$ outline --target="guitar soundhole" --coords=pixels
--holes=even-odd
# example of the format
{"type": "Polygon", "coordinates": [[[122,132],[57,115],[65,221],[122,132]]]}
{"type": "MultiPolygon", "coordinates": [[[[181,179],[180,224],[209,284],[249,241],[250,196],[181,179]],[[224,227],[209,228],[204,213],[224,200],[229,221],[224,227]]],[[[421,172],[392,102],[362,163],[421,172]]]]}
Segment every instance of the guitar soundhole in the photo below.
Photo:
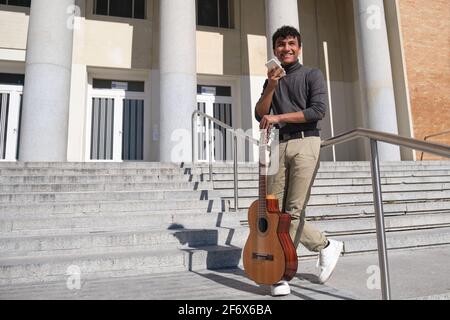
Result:
{"type": "Polygon", "coordinates": [[[259,230],[261,233],[265,233],[267,231],[268,227],[268,223],[266,219],[265,218],[261,218],[258,220],[258,224],[259,230]]]}

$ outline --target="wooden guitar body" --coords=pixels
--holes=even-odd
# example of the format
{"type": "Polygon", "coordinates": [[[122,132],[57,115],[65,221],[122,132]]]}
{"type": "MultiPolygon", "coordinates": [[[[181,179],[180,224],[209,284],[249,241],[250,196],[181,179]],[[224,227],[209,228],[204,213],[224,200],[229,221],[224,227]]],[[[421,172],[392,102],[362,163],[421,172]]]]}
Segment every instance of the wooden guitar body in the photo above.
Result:
{"type": "Polygon", "coordinates": [[[250,207],[248,211],[248,220],[250,231],[244,250],[243,255],[244,270],[250,279],[259,284],[271,285],[283,280],[289,281],[295,276],[298,264],[298,259],[295,248],[289,233],[289,229],[291,220],[290,215],[279,211],[278,199],[273,196],[266,196],[266,214],[262,215],[259,209],[259,200],[255,201],[250,207]]]}

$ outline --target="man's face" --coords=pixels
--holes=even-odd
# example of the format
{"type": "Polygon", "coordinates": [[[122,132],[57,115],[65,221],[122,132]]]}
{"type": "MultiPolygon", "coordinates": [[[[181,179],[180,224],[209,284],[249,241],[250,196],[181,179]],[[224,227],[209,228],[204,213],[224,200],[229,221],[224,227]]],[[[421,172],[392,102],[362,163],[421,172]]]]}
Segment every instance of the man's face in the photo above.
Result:
{"type": "Polygon", "coordinates": [[[285,39],[279,38],[276,40],[275,45],[274,53],[282,65],[287,65],[292,64],[297,62],[300,52],[301,48],[296,37],[289,36],[285,39]]]}

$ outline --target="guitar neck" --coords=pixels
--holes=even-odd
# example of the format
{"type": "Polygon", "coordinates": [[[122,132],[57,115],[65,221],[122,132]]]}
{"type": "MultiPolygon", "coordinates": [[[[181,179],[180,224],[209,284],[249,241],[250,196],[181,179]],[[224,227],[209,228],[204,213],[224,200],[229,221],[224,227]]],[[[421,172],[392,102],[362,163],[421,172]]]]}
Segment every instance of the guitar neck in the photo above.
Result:
{"type": "Polygon", "coordinates": [[[261,168],[261,164],[260,166],[259,181],[259,207],[262,215],[266,214],[266,202],[267,192],[266,188],[267,184],[267,176],[266,171],[265,173],[266,168],[261,168]]]}
{"type": "Polygon", "coordinates": [[[269,161],[269,159],[267,147],[268,133],[267,131],[263,131],[261,134],[259,150],[259,216],[265,216],[267,212],[266,208],[267,186],[267,176],[269,161]]]}

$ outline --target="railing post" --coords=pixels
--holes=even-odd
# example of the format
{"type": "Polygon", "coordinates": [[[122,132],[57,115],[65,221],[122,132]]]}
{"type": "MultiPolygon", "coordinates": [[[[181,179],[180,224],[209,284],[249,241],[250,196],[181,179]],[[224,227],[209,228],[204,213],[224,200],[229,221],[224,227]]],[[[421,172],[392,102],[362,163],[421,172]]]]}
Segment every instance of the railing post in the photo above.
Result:
{"type": "Polygon", "coordinates": [[[209,181],[212,181],[213,179],[212,167],[213,149],[212,145],[213,143],[213,126],[214,128],[213,122],[210,118],[209,120],[209,181]]]}
{"type": "Polygon", "coordinates": [[[390,300],[390,292],[389,275],[388,260],[386,246],[386,241],[384,217],[382,198],[381,184],[378,151],[377,141],[373,139],[370,139],[371,149],[371,163],[372,181],[376,223],[377,239],[379,263],[381,274],[381,278],[382,300],[390,300]]]}
{"type": "Polygon", "coordinates": [[[238,169],[237,150],[238,150],[237,143],[237,136],[235,132],[233,133],[234,143],[234,150],[233,154],[234,166],[234,200],[235,210],[237,213],[238,209],[238,169]]]}

